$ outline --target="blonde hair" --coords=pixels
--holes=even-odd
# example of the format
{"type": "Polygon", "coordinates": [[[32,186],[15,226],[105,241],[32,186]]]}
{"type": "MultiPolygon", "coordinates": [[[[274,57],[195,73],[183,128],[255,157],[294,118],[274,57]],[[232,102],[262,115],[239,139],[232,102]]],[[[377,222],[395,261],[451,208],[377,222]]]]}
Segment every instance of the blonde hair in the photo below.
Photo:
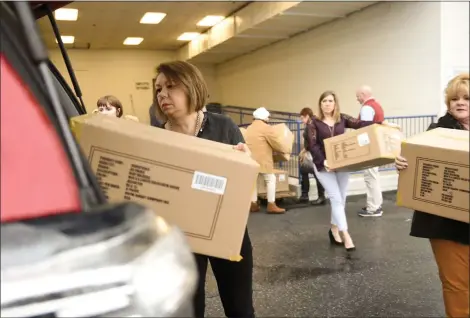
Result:
{"type": "Polygon", "coordinates": [[[445,102],[448,109],[450,106],[450,101],[454,98],[458,97],[462,95],[467,95],[468,97],[469,91],[469,74],[467,71],[466,73],[462,73],[458,75],[451,80],[449,82],[445,90],[445,102]]]}
{"type": "Polygon", "coordinates": [[[339,102],[336,93],[332,91],[326,91],[321,94],[319,99],[318,102],[318,118],[323,121],[325,117],[323,112],[321,108],[321,104],[324,98],[325,100],[325,98],[330,95],[334,97],[333,98],[335,103],[335,107],[333,111],[333,115],[332,116],[335,122],[339,122],[341,116],[339,102]]]}

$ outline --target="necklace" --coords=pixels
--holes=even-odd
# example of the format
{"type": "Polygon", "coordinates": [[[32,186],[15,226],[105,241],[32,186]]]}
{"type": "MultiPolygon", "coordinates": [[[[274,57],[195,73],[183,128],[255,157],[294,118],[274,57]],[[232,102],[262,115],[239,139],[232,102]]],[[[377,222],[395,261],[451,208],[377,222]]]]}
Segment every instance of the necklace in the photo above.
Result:
{"type": "MultiPolygon", "coordinates": [[[[194,136],[198,137],[197,136],[199,131],[200,117],[200,112],[197,112],[196,123],[195,127],[194,136]]],[[[171,121],[168,121],[169,129],[172,130],[172,125],[171,121]]]]}

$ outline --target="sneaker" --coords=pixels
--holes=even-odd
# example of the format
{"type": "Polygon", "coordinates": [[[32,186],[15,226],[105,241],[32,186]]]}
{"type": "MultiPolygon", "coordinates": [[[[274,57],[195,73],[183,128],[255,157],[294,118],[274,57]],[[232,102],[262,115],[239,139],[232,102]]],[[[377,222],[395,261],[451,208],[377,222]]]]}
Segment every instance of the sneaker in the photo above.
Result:
{"type": "Polygon", "coordinates": [[[375,211],[368,211],[367,208],[363,208],[358,214],[359,216],[364,217],[379,217],[383,215],[383,212],[382,207],[380,207],[375,211]]]}

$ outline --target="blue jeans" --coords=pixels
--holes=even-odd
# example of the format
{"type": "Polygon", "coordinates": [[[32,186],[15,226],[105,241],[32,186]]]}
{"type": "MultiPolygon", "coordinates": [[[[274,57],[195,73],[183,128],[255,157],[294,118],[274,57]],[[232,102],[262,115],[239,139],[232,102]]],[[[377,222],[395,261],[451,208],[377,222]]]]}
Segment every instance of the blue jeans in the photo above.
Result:
{"type": "Polygon", "coordinates": [[[345,211],[347,192],[347,188],[349,180],[349,172],[337,172],[318,171],[316,167],[314,167],[316,175],[318,179],[324,188],[329,198],[331,207],[331,224],[336,225],[340,231],[347,231],[348,228],[345,211]]]}

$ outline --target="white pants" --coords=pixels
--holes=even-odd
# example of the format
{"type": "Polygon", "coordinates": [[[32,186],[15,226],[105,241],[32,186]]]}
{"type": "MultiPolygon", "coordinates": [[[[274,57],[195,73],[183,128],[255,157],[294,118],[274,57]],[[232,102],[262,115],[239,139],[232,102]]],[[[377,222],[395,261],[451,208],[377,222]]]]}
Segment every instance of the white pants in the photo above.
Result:
{"type": "MultiPolygon", "coordinates": [[[[266,185],[267,197],[267,201],[270,203],[274,203],[275,201],[276,187],[276,178],[275,174],[270,174],[260,173],[264,178],[264,180],[266,185]]],[[[256,185],[253,193],[252,202],[257,202],[258,200],[258,194],[257,187],[256,185]]]]}
{"type": "Polygon", "coordinates": [[[382,192],[380,184],[380,175],[378,167],[374,167],[366,170],[364,170],[364,180],[366,185],[367,203],[367,207],[366,205],[367,210],[372,212],[378,210],[382,206],[383,202],[382,192]]]}
{"type": "Polygon", "coordinates": [[[347,188],[349,180],[349,172],[328,172],[323,170],[319,172],[316,167],[314,167],[317,177],[320,182],[323,186],[329,198],[331,207],[331,224],[336,225],[340,231],[347,231],[348,228],[345,210],[347,193],[347,188]]]}

